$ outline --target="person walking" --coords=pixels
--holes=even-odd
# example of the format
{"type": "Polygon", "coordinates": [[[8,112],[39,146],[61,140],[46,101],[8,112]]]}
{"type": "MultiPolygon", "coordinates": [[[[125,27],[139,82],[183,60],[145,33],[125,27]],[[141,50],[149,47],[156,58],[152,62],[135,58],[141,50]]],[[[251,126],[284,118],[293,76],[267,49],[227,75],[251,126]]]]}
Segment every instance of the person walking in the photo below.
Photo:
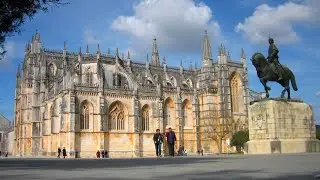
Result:
{"type": "Polygon", "coordinates": [[[160,132],[160,129],[157,129],[156,132],[153,137],[154,145],[155,143],[156,155],[157,157],[161,157],[161,148],[163,141],[163,136],[160,132]]]}
{"type": "Polygon", "coordinates": [[[67,155],[65,147],[64,147],[62,151],[64,159],[65,159],[65,158],[67,155]]]}
{"type": "Polygon", "coordinates": [[[61,148],[59,146],[58,148],[58,158],[60,158],[61,152],[61,148]]]}
{"type": "Polygon", "coordinates": [[[166,135],[167,141],[169,153],[169,156],[174,157],[174,147],[176,139],[176,137],[175,133],[170,126],[168,133],[167,131],[166,135]]]}

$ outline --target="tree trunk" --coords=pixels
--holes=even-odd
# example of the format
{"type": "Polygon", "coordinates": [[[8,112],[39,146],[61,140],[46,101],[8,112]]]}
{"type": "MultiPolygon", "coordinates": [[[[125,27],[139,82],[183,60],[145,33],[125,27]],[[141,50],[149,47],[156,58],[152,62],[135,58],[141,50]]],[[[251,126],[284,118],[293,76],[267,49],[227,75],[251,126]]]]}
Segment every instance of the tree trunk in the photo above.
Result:
{"type": "Polygon", "coordinates": [[[219,154],[223,153],[222,152],[222,138],[220,138],[219,141],[219,154]]]}
{"type": "Polygon", "coordinates": [[[218,138],[217,137],[216,142],[218,149],[218,153],[221,154],[222,152],[222,138],[218,138]]]}

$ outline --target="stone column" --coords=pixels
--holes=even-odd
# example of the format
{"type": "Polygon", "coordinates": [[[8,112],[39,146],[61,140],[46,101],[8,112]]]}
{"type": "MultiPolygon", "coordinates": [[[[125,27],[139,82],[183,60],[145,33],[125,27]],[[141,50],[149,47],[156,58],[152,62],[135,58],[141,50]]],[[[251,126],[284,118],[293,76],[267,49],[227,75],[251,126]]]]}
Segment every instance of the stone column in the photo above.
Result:
{"type": "Polygon", "coordinates": [[[104,144],[105,144],[104,141],[104,133],[107,129],[106,130],[107,125],[106,127],[106,122],[105,118],[106,116],[105,109],[106,111],[105,105],[103,93],[100,92],[99,94],[100,110],[99,115],[100,113],[100,149],[105,149],[104,144]]]}
{"type": "MultiPolygon", "coordinates": [[[[163,102],[162,97],[158,97],[157,99],[158,115],[158,128],[159,128],[161,133],[166,133],[163,131],[165,127],[164,128],[163,119],[163,102]]],[[[164,155],[165,155],[165,147],[163,142],[163,145],[161,149],[161,154],[164,155]]]]}
{"type": "Polygon", "coordinates": [[[134,147],[134,152],[135,150],[134,156],[136,157],[140,157],[141,155],[141,151],[143,151],[144,150],[140,148],[140,143],[143,143],[141,142],[140,141],[140,115],[139,117],[140,111],[140,106],[136,90],[135,93],[133,100],[133,105],[134,103],[133,109],[134,115],[133,113],[134,119],[134,130],[133,128],[135,142],[134,147]]]}
{"type": "Polygon", "coordinates": [[[197,150],[200,150],[201,149],[200,136],[200,126],[199,109],[199,103],[198,96],[196,88],[194,91],[193,100],[193,112],[196,124],[195,126],[196,128],[196,142],[197,150]]]}
{"type": "Polygon", "coordinates": [[[181,96],[180,87],[177,87],[176,105],[176,109],[179,121],[178,129],[180,130],[178,130],[179,136],[179,145],[183,145],[183,132],[182,111],[181,96]]]}
{"type": "Polygon", "coordinates": [[[70,143],[69,152],[72,152],[72,154],[75,150],[75,143],[74,145],[75,137],[75,128],[76,108],[77,108],[75,102],[75,97],[76,99],[74,92],[70,92],[70,103],[69,120],[69,141],[70,143]]]}

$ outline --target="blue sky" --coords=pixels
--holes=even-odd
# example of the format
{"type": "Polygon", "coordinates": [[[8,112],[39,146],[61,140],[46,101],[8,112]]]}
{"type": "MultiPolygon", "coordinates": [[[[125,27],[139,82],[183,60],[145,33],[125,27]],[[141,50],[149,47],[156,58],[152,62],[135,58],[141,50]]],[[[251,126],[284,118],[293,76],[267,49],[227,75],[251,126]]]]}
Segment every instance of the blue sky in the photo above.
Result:
{"type": "MultiPolygon", "coordinates": [[[[222,42],[227,47],[234,61],[239,61],[241,48],[245,50],[248,60],[254,52],[260,51],[266,55],[268,46],[267,40],[269,33],[273,37],[280,51],[280,62],[289,66],[295,72],[299,91],[291,93],[293,97],[299,98],[312,105],[318,121],[320,120],[320,81],[318,75],[320,68],[320,36],[318,36],[320,21],[317,17],[320,13],[320,3],[316,0],[231,0],[221,1],[199,0],[137,0],[133,1],[121,0],[114,1],[96,0],[94,2],[85,0],[77,0],[66,6],[53,9],[48,13],[39,13],[32,20],[28,19],[22,27],[22,33],[9,38],[6,45],[8,53],[4,60],[0,63],[0,100],[0,113],[4,114],[8,119],[13,119],[15,84],[15,78],[17,66],[23,59],[25,43],[30,39],[37,29],[41,36],[43,47],[62,50],[64,41],[67,41],[67,50],[77,52],[80,46],[84,49],[88,43],[90,52],[95,53],[98,43],[104,54],[109,47],[113,53],[117,47],[125,53],[129,50],[134,61],[145,61],[146,54],[151,52],[152,38],[156,37],[158,42],[160,57],[165,56],[169,65],[178,66],[182,60],[185,67],[189,67],[191,62],[201,65],[201,45],[203,38],[204,30],[207,29],[210,37],[213,55],[216,60],[218,47],[222,42]]],[[[249,61],[249,85],[252,90],[263,91],[262,86],[259,82],[252,66],[249,61]]],[[[271,96],[280,96],[281,88],[278,84],[270,83],[272,89],[271,96]]]]}

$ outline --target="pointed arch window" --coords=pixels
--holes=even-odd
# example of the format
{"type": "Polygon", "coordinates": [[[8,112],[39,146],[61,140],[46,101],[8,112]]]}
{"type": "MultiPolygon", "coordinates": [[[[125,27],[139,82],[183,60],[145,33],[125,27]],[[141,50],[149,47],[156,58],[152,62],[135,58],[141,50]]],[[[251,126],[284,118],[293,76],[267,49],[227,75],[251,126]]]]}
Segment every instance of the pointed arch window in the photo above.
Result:
{"type": "Polygon", "coordinates": [[[86,76],[86,80],[89,85],[92,85],[93,83],[93,74],[90,68],[87,70],[86,76]]]}
{"type": "Polygon", "coordinates": [[[239,112],[239,103],[240,103],[239,101],[240,95],[239,80],[237,76],[233,76],[230,83],[231,85],[231,98],[232,108],[232,112],[239,112]]]}
{"type": "Polygon", "coordinates": [[[148,131],[150,130],[149,125],[150,121],[149,123],[149,110],[148,106],[145,106],[142,110],[142,131],[148,131]]]}
{"type": "Polygon", "coordinates": [[[124,110],[122,104],[118,103],[120,104],[116,104],[111,110],[109,114],[111,126],[111,130],[125,130],[125,115],[124,110]]]}
{"type": "Polygon", "coordinates": [[[89,119],[90,115],[89,108],[88,104],[84,104],[82,107],[81,112],[80,125],[80,129],[89,129],[89,119]]]}

